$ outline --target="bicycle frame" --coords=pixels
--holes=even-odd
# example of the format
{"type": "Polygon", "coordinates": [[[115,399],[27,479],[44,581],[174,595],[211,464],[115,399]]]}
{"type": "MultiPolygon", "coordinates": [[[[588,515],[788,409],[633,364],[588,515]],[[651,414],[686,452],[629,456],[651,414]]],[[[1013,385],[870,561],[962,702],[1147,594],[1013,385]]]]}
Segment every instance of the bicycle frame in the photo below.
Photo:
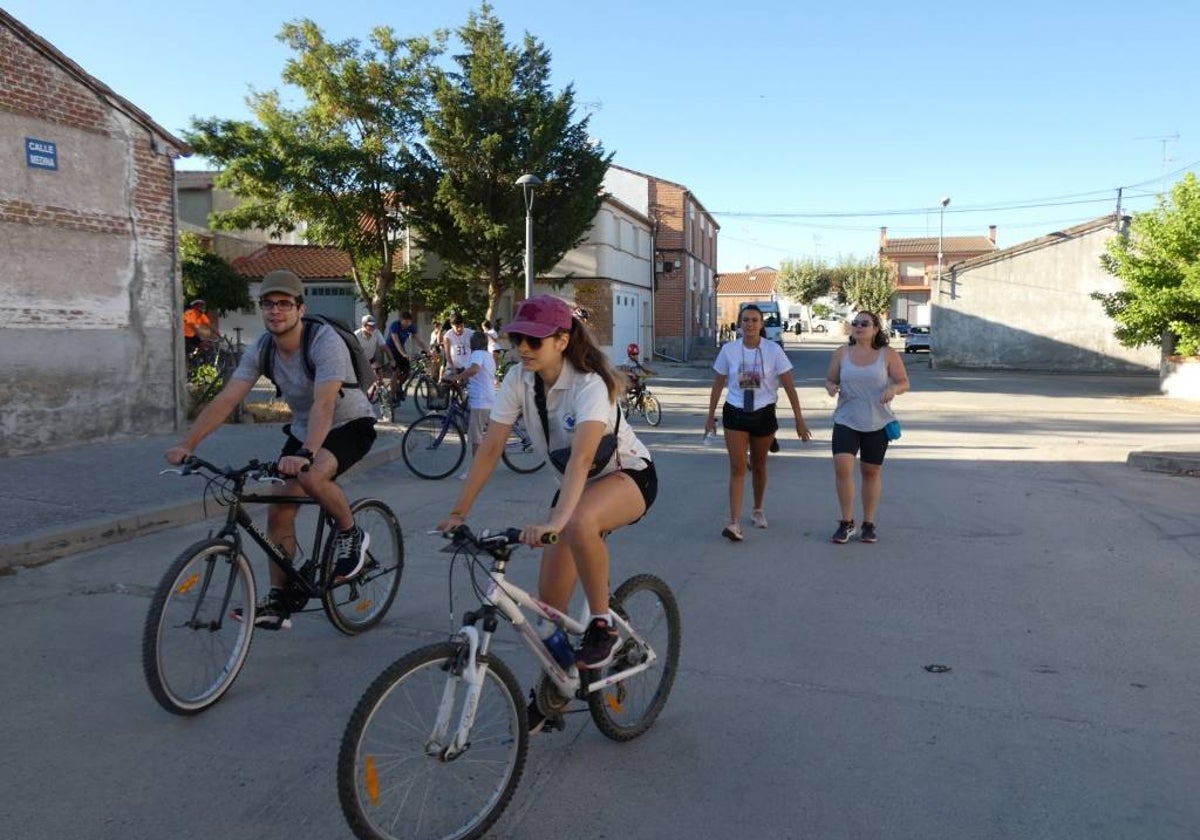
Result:
{"type": "Polygon", "coordinates": [[[561,625],[568,634],[578,636],[585,632],[585,625],[534,597],[506,578],[507,557],[495,557],[489,575],[481,609],[467,613],[458,634],[467,644],[467,655],[449,674],[433,731],[426,743],[426,754],[450,761],[469,747],[469,737],[487,669],[487,657],[492,637],[498,625],[496,613],[500,613],[512,624],[527,647],[563,696],[584,699],[589,693],[601,690],[650,668],[658,660],[658,654],[619,612],[612,613],[621,633],[636,641],[647,654],[642,662],[593,682],[588,671],[581,672],[573,665],[565,672],[547,649],[522,610],[529,610],[539,617],[561,625]],[[448,740],[458,680],[465,680],[468,690],[453,737],[448,740]],[[481,619],[483,623],[483,633],[475,626],[481,619]]]}

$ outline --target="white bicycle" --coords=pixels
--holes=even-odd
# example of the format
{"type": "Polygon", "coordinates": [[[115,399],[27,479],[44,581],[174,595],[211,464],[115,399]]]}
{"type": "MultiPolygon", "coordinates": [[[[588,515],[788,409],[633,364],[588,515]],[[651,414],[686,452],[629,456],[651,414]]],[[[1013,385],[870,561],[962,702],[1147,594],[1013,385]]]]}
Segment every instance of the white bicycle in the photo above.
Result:
{"type": "Polygon", "coordinates": [[[680,617],[676,599],[666,583],[651,574],[639,574],[623,582],[611,596],[611,607],[621,637],[613,662],[601,670],[581,670],[572,664],[564,670],[545,646],[524,610],[557,624],[571,637],[583,636],[585,625],[545,604],[506,579],[506,566],[519,542],[519,529],[475,535],[464,525],[445,535],[453,541],[444,551],[467,557],[480,606],[465,615],[462,628],[448,641],[421,648],[397,660],[375,679],[357,704],[343,736],[337,766],[338,790],[343,812],[355,835],[363,840],[413,840],[431,838],[465,840],[482,836],[508,805],[522,774],[528,743],[527,711],[520,686],[509,667],[489,648],[500,618],[512,624],[543,670],[533,695],[548,725],[561,728],[564,713],[574,697],[585,702],[593,720],[604,736],[626,742],[646,732],[664,707],[676,675],[680,650],[680,617]],[[479,556],[491,555],[490,568],[479,556]]]}

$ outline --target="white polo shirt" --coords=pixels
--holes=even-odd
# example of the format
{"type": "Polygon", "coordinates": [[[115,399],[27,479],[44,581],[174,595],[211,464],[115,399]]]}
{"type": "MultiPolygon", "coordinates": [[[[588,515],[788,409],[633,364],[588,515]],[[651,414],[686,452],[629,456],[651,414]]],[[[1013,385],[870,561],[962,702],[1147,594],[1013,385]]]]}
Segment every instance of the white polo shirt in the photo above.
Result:
{"type": "MultiPolygon", "coordinates": [[[[619,407],[610,401],[607,387],[602,377],[595,373],[581,373],[566,361],[557,380],[546,392],[547,416],[550,427],[549,451],[572,446],[576,429],[580,423],[593,420],[605,423],[604,434],[613,433],[619,407]]],[[[518,365],[503,381],[490,416],[493,422],[510,425],[523,415],[528,433],[538,452],[547,454],[546,439],[536,405],[534,378],[536,374],[518,365]]],[[[612,458],[599,475],[604,475],[619,469],[642,470],[651,460],[650,452],[631,429],[630,424],[622,420],[618,436],[617,457],[612,458]]]]}

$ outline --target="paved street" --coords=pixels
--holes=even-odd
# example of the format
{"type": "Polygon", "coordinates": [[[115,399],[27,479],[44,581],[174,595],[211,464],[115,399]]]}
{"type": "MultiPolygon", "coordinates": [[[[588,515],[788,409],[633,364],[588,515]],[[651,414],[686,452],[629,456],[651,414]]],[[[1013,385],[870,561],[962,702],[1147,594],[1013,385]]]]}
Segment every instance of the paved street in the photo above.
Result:
{"type": "MultiPolygon", "coordinates": [[[[769,530],[750,529],[740,545],[718,537],[726,506],[726,454],[700,441],[711,374],[701,367],[669,366],[651,384],[665,407],[658,430],[633,421],[658,460],[660,500],[645,521],[612,537],[614,583],[649,569],[676,591],[683,615],[683,665],[664,714],[646,736],[623,746],[604,739],[585,714],[571,717],[567,732],[535,737],[515,799],[490,836],[528,840],[556,838],[1188,838],[1200,831],[1200,677],[1195,666],[1200,576],[1200,479],[1131,469],[1128,452],[1155,447],[1195,448],[1196,411],[1155,397],[1148,379],[930,371],[926,357],[907,357],[914,390],[896,401],[906,431],[887,456],[878,545],[829,543],[837,518],[829,450],[831,401],[820,386],[833,342],[807,339],[789,344],[814,442],[802,446],[781,409],[783,451],[770,459],[769,530]]],[[[417,646],[445,637],[468,604],[464,574],[452,578],[438,538],[426,534],[458,493],[458,481],[421,482],[396,459],[350,477],[350,496],[378,495],[397,508],[404,526],[408,562],[397,600],[383,626],[356,639],[338,635],[319,612],[298,617],[292,632],[257,634],[245,669],[224,701],[195,719],[162,712],[145,688],[140,665],[142,627],[152,592],[169,560],[209,531],[202,522],[0,576],[0,631],[6,643],[0,726],[0,837],[14,840],[168,838],[349,838],[339,810],[333,766],[343,727],[362,690],[387,664],[417,646]]],[[[500,467],[471,521],[483,527],[534,520],[554,490],[549,475],[519,476],[500,467]]],[[[533,663],[502,629],[498,650],[528,686],[533,663]]],[[[534,586],[537,557],[530,551],[511,570],[521,585],[534,586]]],[[[126,464],[159,482],[156,462],[126,464]]]]}

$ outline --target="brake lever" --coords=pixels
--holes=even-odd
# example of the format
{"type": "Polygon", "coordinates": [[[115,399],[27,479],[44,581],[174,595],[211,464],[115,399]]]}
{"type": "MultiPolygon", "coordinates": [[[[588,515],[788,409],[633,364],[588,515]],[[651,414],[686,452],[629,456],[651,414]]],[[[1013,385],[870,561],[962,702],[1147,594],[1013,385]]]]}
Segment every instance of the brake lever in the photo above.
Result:
{"type": "Polygon", "coordinates": [[[174,474],[183,476],[192,474],[185,468],[182,469],[178,468],[169,468],[160,470],[159,475],[163,475],[174,474]]]}

